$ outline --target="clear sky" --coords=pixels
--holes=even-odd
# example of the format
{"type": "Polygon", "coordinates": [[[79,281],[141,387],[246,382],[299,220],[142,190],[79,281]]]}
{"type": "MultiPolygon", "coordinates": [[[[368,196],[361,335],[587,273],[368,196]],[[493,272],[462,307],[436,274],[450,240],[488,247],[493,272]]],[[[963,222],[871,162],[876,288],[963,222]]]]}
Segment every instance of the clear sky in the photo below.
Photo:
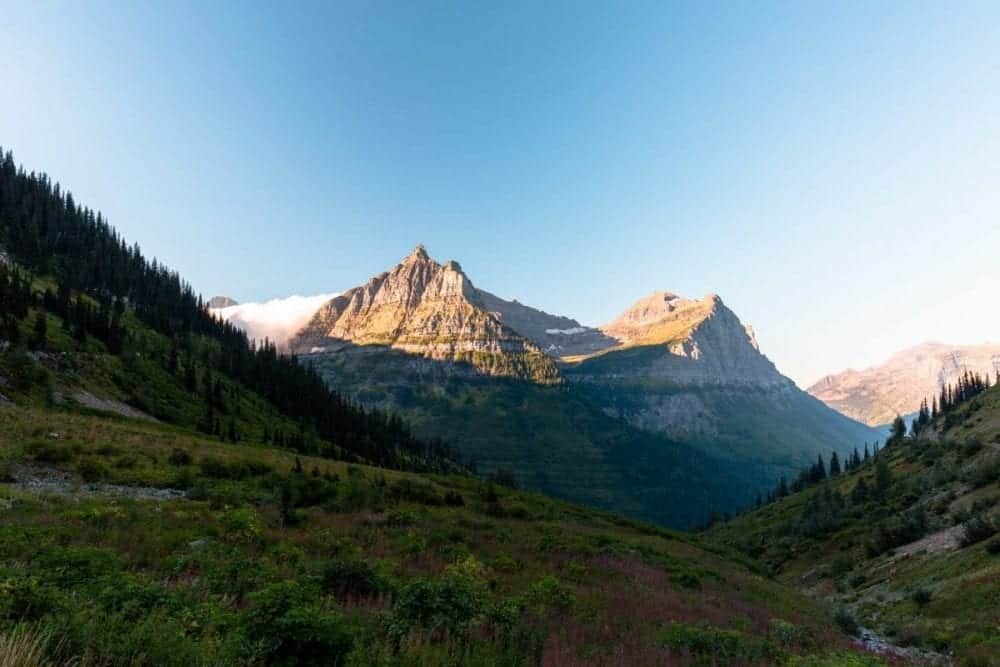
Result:
{"type": "Polygon", "coordinates": [[[4,2],[0,24],[0,143],[29,168],[46,171],[146,250],[182,272],[201,292],[249,300],[344,290],[387,268],[422,241],[437,260],[458,259],[474,282],[494,292],[595,325],[610,319],[637,298],[658,288],[697,297],[714,291],[756,330],[764,352],[801,385],[848,366],[862,367],[923,339],[960,343],[1000,338],[1000,4],[967,2],[601,3],[564,3],[155,3],[4,2]]]}

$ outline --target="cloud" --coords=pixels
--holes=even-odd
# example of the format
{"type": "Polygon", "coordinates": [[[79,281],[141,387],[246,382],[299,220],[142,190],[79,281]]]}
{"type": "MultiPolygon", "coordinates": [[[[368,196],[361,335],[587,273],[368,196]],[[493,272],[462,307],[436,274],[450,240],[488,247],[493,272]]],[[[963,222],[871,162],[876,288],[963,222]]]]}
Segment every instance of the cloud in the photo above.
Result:
{"type": "Polygon", "coordinates": [[[267,338],[280,348],[286,347],[290,339],[307,324],[315,313],[328,301],[339,294],[332,293],[313,296],[293,296],[281,299],[276,299],[261,303],[246,303],[219,309],[211,309],[212,313],[245,331],[250,337],[259,341],[267,338]]]}

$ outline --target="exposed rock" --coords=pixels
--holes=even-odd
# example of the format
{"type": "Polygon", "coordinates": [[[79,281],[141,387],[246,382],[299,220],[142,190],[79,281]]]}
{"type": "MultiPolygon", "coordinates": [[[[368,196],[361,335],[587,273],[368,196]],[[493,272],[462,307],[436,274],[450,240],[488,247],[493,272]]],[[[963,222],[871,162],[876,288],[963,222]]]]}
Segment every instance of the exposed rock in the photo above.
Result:
{"type": "Polygon", "coordinates": [[[239,303],[233,299],[227,296],[213,296],[207,303],[207,307],[210,309],[220,309],[239,305],[239,303]]]}
{"type": "Polygon", "coordinates": [[[78,390],[71,395],[72,400],[85,407],[96,410],[113,413],[126,417],[151,421],[159,421],[150,415],[144,412],[119,401],[112,399],[100,398],[84,390],[78,390]]]}
{"type": "Polygon", "coordinates": [[[10,473],[13,479],[12,485],[22,490],[31,492],[69,496],[108,495],[150,500],[173,500],[185,498],[187,494],[182,489],[162,488],[100,483],[80,483],[69,473],[52,468],[22,465],[16,465],[10,467],[10,473]]]}
{"type": "Polygon", "coordinates": [[[521,377],[542,382],[558,382],[558,372],[554,362],[543,354],[536,344],[507,326],[485,306],[478,291],[455,261],[441,265],[430,258],[423,246],[417,246],[411,254],[389,272],[378,275],[363,286],[351,289],[332,299],[315,314],[310,322],[290,343],[290,349],[300,354],[346,352],[358,346],[378,346],[441,361],[467,362],[486,375],[521,377]]]}
{"type": "Polygon", "coordinates": [[[989,343],[980,345],[956,346],[937,343],[927,343],[898,352],[883,363],[861,371],[849,370],[822,378],[806,390],[834,409],[852,418],[872,426],[876,426],[890,423],[896,415],[907,415],[917,411],[922,400],[936,396],[943,384],[954,384],[961,375],[967,371],[988,375],[992,378],[1000,368],[1000,344],[989,343]]]}

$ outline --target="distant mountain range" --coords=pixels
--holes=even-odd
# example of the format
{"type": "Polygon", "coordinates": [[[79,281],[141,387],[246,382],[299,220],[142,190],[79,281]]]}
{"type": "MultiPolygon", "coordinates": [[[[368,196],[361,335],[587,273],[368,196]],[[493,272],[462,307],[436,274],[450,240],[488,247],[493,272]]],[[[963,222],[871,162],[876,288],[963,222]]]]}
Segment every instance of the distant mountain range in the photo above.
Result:
{"type": "Polygon", "coordinates": [[[289,350],[317,368],[331,384],[366,405],[402,411],[421,437],[441,436],[454,444],[485,473],[509,468],[521,485],[678,526],[702,521],[709,510],[733,510],[749,502],[781,474],[791,475],[822,453],[843,452],[879,436],[877,432],[834,411],[795,387],[760,351],[752,331],[715,295],[689,300],[667,292],[656,292],[639,300],[606,326],[592,327],[497,296],[475,286],[457,262],[436,263],[420,245],[394,268],[317,305],[309,318],[301,311],[301,327],[292,333],[289,317],[247,318],[247,304],[214,311],[259,337],[272,337],[280,320],[289,350]]]}
{"type": "Polygon", "coordinates": [[[907,415],[917,411],[921,400],[935,396],[943,384],[954,384],[961,375],[967,371],[988,375],[992,379],[1000,368],[1000,344],[990,343],[960,346],[929,342],[898,352],[882,363],[860,371],[850,370],[824,377],[809,388],[808,392],[834,409],[851,418],[872,426],[887,424],[897,415],[907,415]]]}

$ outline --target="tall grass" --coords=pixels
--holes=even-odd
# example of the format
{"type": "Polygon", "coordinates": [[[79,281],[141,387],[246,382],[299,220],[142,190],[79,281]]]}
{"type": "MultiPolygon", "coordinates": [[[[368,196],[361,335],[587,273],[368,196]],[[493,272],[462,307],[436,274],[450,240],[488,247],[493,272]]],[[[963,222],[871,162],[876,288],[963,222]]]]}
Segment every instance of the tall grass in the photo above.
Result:
{"type": "Polygon", "coordinates": [[[12,629],[0,634],[0,667],[50,667],[55,664],[46,658],[46,648],[49,642],[49,636],[29,625],[19,624],[12,629]]]}

